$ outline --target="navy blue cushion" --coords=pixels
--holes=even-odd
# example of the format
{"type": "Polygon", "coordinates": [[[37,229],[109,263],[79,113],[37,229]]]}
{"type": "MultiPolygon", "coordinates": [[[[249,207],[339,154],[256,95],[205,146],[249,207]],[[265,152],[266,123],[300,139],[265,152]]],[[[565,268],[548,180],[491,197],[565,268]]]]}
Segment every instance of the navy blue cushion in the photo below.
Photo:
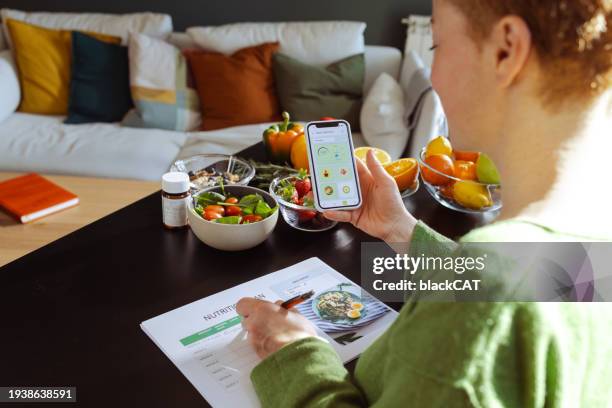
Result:
{"type": "Polygon", "coordinates": [[[72,35],[72,74],[70,86],[68,117],[64,122],[68,124],[75,124],[97,122],[119,122],[133,105],[129,85],[129,68],[127,47],[101,41],[89,35],[74,31],[72,35]]]}

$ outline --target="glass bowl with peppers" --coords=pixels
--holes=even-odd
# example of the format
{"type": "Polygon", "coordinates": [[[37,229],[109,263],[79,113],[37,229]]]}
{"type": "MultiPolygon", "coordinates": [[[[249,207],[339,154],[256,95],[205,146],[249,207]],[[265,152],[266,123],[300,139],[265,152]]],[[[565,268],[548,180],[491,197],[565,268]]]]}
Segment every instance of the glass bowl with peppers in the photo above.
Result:
{"type": "Polygon", "coordinates": [[[283,122],[271,125],[263,133],[263,140],[268,158],[272,163],[283,164],[291,162],[291,150],[293,143],[296,139],[304,134],[304,126],[296,122],[290,122],[290,116],[287,111],[282,113],[283,122]]]}
{"type": "Polygon", "coordinates": [[[314,201],[310,179],[305,170],[300,170],[299,174],[286,177],[279,177],[274,179],[270,184],[269,191],[279,204],[281,214],[286,223],[292,227],[299,230],[311,232],[319,232],[329,230],[335,226],[337,222],[326,219],[323,214],[315,210],[314,205],[314,201]]]}

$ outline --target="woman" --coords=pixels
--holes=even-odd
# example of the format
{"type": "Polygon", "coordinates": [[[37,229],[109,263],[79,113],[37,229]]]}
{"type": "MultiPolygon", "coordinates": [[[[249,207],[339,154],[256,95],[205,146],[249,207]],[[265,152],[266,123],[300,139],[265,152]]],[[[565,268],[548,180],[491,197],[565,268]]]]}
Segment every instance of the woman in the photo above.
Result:
{"type": "MultiPolygon", "coordinates": [[[[445,107],[455,148],[487,151],[499,165],[504,185],[504,209],[497,223],[471,232],[461,241],[566,241],[609,240],[612,234],[611,197],[609,183],[612,130],[612,2],[608,0],[506,0],[434,0],[433,33],[436,50],[431,79],[445,107]]],[[[361,356],[352,379],[330,346],[317,338],[313,327],[303,316],[268,302],[245,298],[236,306],[256,350],[264,360],[252,371],[253,383],[263,406],[424,406],[595,407],[612,405],[612,310],[604,304],[416,303],[406,304],[394,324],[361,356]]],[[[366,164],[358,163],[365,206],[352,212],[328,212],[326,217],[349,223],[389,243],[407,243],[410,254],[433,248],[440,252],[452,243],[412,217],[403,206],[393,181],[370,153],[366,164]]]]}

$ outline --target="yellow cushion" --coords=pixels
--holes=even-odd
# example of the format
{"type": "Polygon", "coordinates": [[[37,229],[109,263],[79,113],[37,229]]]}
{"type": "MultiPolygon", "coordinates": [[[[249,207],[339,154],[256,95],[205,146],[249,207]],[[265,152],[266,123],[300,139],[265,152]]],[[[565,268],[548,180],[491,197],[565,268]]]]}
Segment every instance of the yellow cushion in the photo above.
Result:
{"type": "MultiPolygon", "coordinates": [[[[66,115],[68,110],[68,101],[71,72],[71,30],[53,30],[10,19],[6,21],[12,42],[12,47],[19,73],[22,98],[18,111],[30,113],[43,114],[66,115]]],[[[118,44],[122,42],[120,38],[107,35],[85,32],[103,41],[118,44]]]]}

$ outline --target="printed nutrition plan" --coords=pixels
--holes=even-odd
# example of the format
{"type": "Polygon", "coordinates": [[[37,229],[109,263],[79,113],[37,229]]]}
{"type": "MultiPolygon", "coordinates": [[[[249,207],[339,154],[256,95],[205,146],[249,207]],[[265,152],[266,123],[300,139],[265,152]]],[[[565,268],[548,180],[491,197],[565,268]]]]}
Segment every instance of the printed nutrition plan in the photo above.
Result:
{"type": "Polygon", "coordinates": [[[227,406],[258,407],[259,403],[250,380],[250,372],[261,361],[246,339],[246,333],[242,330],[241,321],[235,310],[236,303],[240,298],[248,296],[272,301],[288,299],[311,290],[315,290],[315,296],[296,309],[314,323],[322,339],[330,343],[345,363],[355,358],[385,330],[395,318],[397,313],[365,292],[358,286],[317,258],[311,258],[297,264],[184,306],[143,322],[141,326],[145,332],[212,406],[227,406]]]}

